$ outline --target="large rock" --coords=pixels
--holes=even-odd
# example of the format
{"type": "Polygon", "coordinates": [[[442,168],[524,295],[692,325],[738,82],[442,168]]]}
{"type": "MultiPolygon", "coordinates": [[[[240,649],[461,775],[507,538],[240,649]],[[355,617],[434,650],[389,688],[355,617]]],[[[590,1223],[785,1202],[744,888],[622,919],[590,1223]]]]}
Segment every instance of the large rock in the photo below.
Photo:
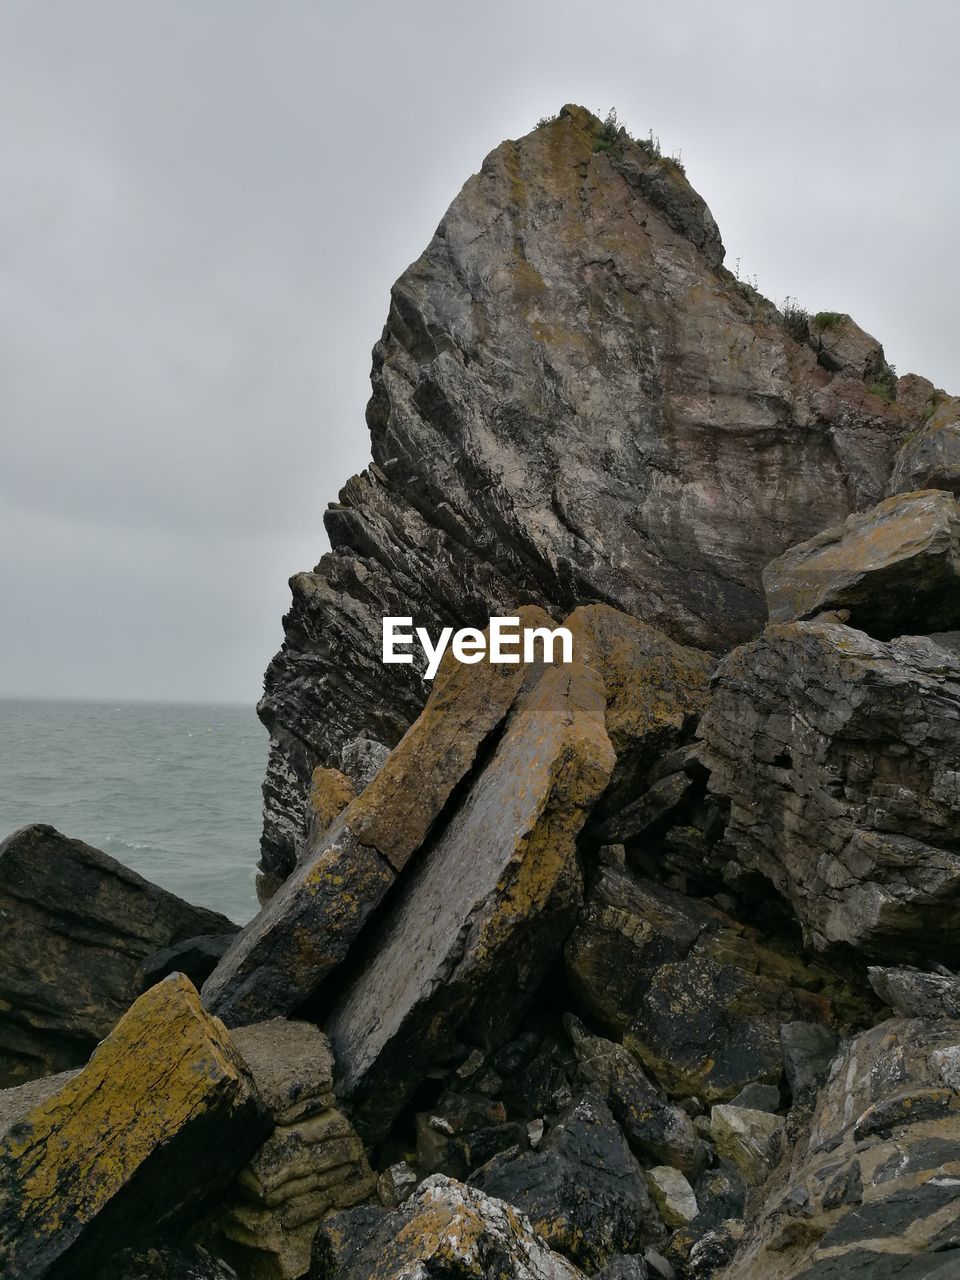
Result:
{"type": "Polygon", "coordinates": [[[565,612],[587,601],[603,600],[691,645],[719,650],[753,635],[765,618],[759,573],[773,555],[881,499],[899,440],[922,423],[926,410],[866,393],[861,368],[831,374],[807,345],[789,336],[776,309],[722,267],[723,250],[714,220],[677,165],[624,136],[605,138],[601,122],[580,107],[565,107],[557,119],[495,149],[449,208],[428,248],[394,285],[386,326],[374,352],[372,397],[367,410],[374,463],[347,484],[325,518],[332,549],[312,571],[295,575],[283,649],[268,669],[260,713],[271,734],[262,856],[266,871],[291,869],[313,767],[338,764],[341,745],[362,732],[393,745],[423,704],[422,666],[384,670],[380,660],[381,617],[413,615],[422,626],[478,624],[533,599],[565,612]]]}
{"type": "Polygon", "coordinates": [[[427,1179],[399,1210],[359,1209],[331,1215],[317,1235],[309,1280],[412,1280],[416,1277],[455,1277],[459,1280],[584,1280],[582,1271],[551,1250],[534,1231],[526,1217],[511,1206],[440,1174],[427,1179]]]}
{"type": "Polygon", "coordinates": [[[846,522],[792,548],[765,568],[763,578],[771,621],[776,623],[811,618],[822,611],[847,610],[850,624],[882,639],[906,633],[928,633],[956,628],[960,618],[960,508],[952,494],[934,489],[892,496],[868,511],[849,516],[846,522]]]}
{"type": "Polygon", "coordinates": [[[299,1280],[309,1268],[312,1241],[324,1216],[333,1209],[347,1208],[371,1197],[377,1184],[358,1135],[334,1101],[333,1057],[326,1037],[310,1023],[276,1020],[235,1029],[232,1039],[251,1071],[255,1084],[275,1126],[240,1174],[234,1192],[220,1212],[219,1227],[225,1252],[245,1280],[299,1280]]]}
{"type": "Polygon", "coordinates": [[[729,876],[758,871],[791,903],[809,941],[818,949],[845,942],[880,958],[960,960],[960,655],[924,638],[902,638],[886,644],[835,622],[803,622],[769,627],[760,639],[733,652],[719,667],[712,704],[701,723],[705,762],[711,770],[710,789],[731,804],[724,842],[729,876]]]}
{"type": "Polygon", "coordinates": [[[956,1250],[960,1232],[960,1081],[952,1066],[960,1060],[960,1022],[893,1019],[854,1038],[837,1057],[807,1128],[798,1137],[772,1182],[741,1252],[723,1280],[934,1280],[949,1280],[957,1271],[956,1250]]]}
{"type": "MultiPolygon", "coordinates": [[[[503,721],[528,675],[527,665],[459,664],[448,651],[423,712],[368,785],[320,835],[319,842],[305,851],[295,871],[238,937],[201,989],[206,1006],[234,1026],[288,1013],[312,996],[343,958],[373,912],[379,907],[414,852],[420,847],[458,785],[468,776],[484,743],[503,721]]],[[[521,626],[553,625],[538,608],[520,609],[521,626]]]]}
{"type": "Polygon", "coordinates": [[[85,1068],[11,1126],[0,1142],[0,1252],[5,1280],[36,1280],[54,1271],[58,1277],[82,1277],[125,1248],[148,1242],[154,1231],[190,1220],[188,1215],[225,1186],[264,1135],[269,1124],[245,1065],[219,1022],[205,1013],[189,980],[175,974],[140,997],[94,1054],[85,1068]]]}
{"type": "Polygon", "coordinates": [[[661,1230],[656,1210],[650,1199],[643,1173],[606,1106],[597,1097],[588,1095],[566,1111],[551,1129],[538,1151],[496,1157],[487,1164],[476,1182],[489,1194],[509,1202],[526,1215],[551,1247],[565,1254],[592,1273],[610,1257],[639,1250],[644,1242],[657,1237],[661,1230]]]}
{"type": "Polygon", "coordinates": [[[831,1015],[830,1000],[818,991],[825,977],[797,960],[765,946],[759,937],[711,904],[695,900],[619,869],[602,867],[565,952],[568,976],[580,1007],[626,1045],[674,1096],[696,1095],[711,1101],[727,1101],[752,1081],[778,1082],[784,1067],[779,1027],[788,1018],[826,1021],[831,1015]]]}
{"type": "Polygon", "coordinates": [[[891,494],[927,489],[946,490],[960,495],[960,399],[945,395],[926,383],[927,396],[924,408],[928,413],[922,426],[908,435],[896,457],[888,489],[891,494]]]}
{"type": "Polygon", "coordinates": [[[382,1136],[431,1063],[447,1054],[462,1032],[483,1045],[507,1039],[572,925],[582,895],[575,840],[587,814],[605,787],[615,760],[604,725],[605,694],[597,672],[575,663],[547,668],[514,706],[499,745],[425,859],[408,878],[327,1024],[360,1131],[369,1141],[382,1136]]]}
{"type": "Polygon", "coordinates": [[[154,953],[199,935],[234,933],[237,927],[221,915],[189,904],[154,885],[105,854],[46,825],[31,825],[16,832],[0,844],[0,1065],[0,1087],[83,1064],[98,1041],[108,1033],[143,988],[143,966],[154,953]]]}

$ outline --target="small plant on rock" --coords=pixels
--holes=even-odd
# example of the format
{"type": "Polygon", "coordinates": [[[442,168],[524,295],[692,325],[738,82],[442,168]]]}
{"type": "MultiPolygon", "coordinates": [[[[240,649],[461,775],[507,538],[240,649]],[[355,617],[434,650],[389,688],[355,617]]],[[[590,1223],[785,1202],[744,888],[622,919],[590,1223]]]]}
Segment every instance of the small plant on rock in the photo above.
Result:
{"type": "Polygon", "coordinates": [[[810,319],[809,314],[799,303],[796,298],[789,296],[784,300],[781,310],[784,330],[798,342],[804,343],[808,341],[810,333],[810,319]]]}

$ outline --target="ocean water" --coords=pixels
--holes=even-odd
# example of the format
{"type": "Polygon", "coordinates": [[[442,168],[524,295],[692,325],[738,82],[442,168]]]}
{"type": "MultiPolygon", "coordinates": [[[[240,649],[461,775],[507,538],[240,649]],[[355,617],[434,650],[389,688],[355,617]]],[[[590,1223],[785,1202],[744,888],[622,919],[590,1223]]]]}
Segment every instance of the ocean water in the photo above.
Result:
{"type": "Polygon", "coordinates": [[[194,903],[212,908],[243,924],[256,912],[255,877],[261,818],[260,786],[265,772],[268,738],[252,707],[167,704],[0,700],[0,838],[28,823],[44,822],[99,848],[157,884],[194,903]]]}

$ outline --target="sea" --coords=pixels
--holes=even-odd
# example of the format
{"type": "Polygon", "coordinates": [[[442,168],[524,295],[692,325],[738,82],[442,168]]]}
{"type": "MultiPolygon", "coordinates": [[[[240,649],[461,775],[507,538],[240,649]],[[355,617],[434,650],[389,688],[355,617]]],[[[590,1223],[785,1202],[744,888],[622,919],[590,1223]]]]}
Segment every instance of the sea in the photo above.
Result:
{"type": "Polygon", "coordinates": [[[62,701],[0,700],[0,839],[28,823],[43,822],[99,848],[153,882],[191,902],[222,912],[237,923],[245,923],[256,911],[255,876],[261,820],[261,787],[269,742],[252,706],[62,701]]]}

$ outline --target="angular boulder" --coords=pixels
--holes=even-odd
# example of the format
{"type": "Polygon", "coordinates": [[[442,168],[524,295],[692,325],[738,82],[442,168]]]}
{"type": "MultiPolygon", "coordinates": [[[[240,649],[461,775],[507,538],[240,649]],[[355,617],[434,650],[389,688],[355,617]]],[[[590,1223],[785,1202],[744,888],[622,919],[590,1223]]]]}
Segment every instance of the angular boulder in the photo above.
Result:
{"type": "MultiPolygon", "coordinates": [[[[311,998],[344,957],[367,921],[392,888],[409,859],[422,844],[456,788],[470,772],[485,741],[503,721],[528,675],[526,665],[459,664],[448,651],[423,712],[369,783],[320,836],[318,843],[306,850],[294,872],[241,933],[201,989],[206,1006],[232,1026],[284,1015],[311,998]]],[[[551,620],[539,609],[520,609],[521,626],[552,626],[551,620]]]]}
{"type": "Polygon", "coordinates": [[[846,610],[850,625],[884,640],[898,635],[948,631],[960,624],[960,508],[952,494],[934,489],[892,496],[868,511],[849,516],[846,522],[790,549],[764,569],[763,580],[771,623],[780,623],[811,618],[824,611],[846,610]]]}
{"type": "Polygon", "coordinates": [[[82,1064],[144,988],[144,965],[155,952],[203,934],[234,934],[238,928],[222,915],[187,903],[152,884],[101,851],[39,823],[21,829],[0,843],[0,1076],[0,1088],[82,1064]]]}
{"type": "Polygon", "coordinates": [[[646,1241],[658,1238],[662,1230],[641,1169],[608,1109],[597,1096],[587,1095],[569,1108],[552,1128],[537,1151],[496,1157],[477,1175],[476,1184],[488,1194],[506,1201],[523,1213],[552,1248],[565,1254],[591,1274],[614,1255],[638,1251],[646,1241]]]}
{"type": "Polygon", "coordinates": [[[960,1059],[960,1021],[891,1020],[858,1035],[838,1055],[807,1126],[799,1134],[761,1204],[758,1217],[724,1280],[857,1280],[948,1280],[955,1272],[960,1225],[960,1079],[951,1075],[950,1064],[960,1059]]]}
{"type": "Polygon", "coordinates": [[[33,1280],[55,1270],[57,1275],[84,1276],[124,1248],[145,1244],[160,1228],[180,1225],[227,1185],[270,1127],[247,1069],[221,1024],[205,1013],[189,980],[175,974],[140,997],[96,1051],[85,1068],[15,1122],[0,1139],[0,1252],[6,1280],[33,1280]]]}
{"type": "Polygon", "coordinates": [[[527,1218],[513,1207],[440,1174],[427,1178],[399,1210],[359,1209],[330,1215],[317,1235],[309,1280],[411,1280],[415,1277],[448,1276],[463,1280],[584,1280],[583,1272],[563,1257],[553,1252],[532,1228],[527,1218]]]}
{"type": "Polygon", "coordinates": [[[922,426],[908,435],[896,457],[888,489],[889,494],[928,489],[946,490],[960,496],[960,399],[940,393],[927,383],[928,395],[923,408],[928,412],[922,426]]]}
{"type": "Polygon", "coordinates": [[[347,985],[327,1024],[358,1128],[369,1142],[381,1137],[432,1062],[444,1056],[464,1029],[481,1045],[506,1041],[573,923],[582,892],[575,840],[592,805],[604,790],[615,760],[604,725],[605,695],[598,673],[577,663],[549,667],[516,702],[495,753],[476,778],[425,860],[417,866],[371,941],[366,958],[347,985]]]}
{"type": "Polygon", "coordinates": [[[757,935],[708,902],[692,899],[624,870],[603,867],[565,949],[566,970],[579,1007],[624,1043],[672,1096],[696,1095],[711,1102],[726,1101],[755,1080],[777,1084],[784,1069],[780,1030],[784,1018],[825,1021],[831,1017],[830,1000],[818,991],[826,977],[793,958],[767,947],[757,935]]]}
{"type": "Polygon", "coordinates": [[[926,1019],[947,1018],[960,1020],[960,978],[946,971],[933,973],[915,969],[871,966],[868,970],[868,979],[875,993],[900,1018],[920,1017],[926,1019]]]}
{"type": "Polygon", "coordinates": [[[834,622],[804,622],[769,627],[760,639],[729,654],[718,670],[711,704],[701,723],[702,759],[711,772],[709,790],[730,804],[722,847],[729,879],[759,872],[789,901],[810,944],[819,949],[849,943],[881,961],[960,960],[960,655],[927,639],[906,636],[887,644],[834,622]]]}

